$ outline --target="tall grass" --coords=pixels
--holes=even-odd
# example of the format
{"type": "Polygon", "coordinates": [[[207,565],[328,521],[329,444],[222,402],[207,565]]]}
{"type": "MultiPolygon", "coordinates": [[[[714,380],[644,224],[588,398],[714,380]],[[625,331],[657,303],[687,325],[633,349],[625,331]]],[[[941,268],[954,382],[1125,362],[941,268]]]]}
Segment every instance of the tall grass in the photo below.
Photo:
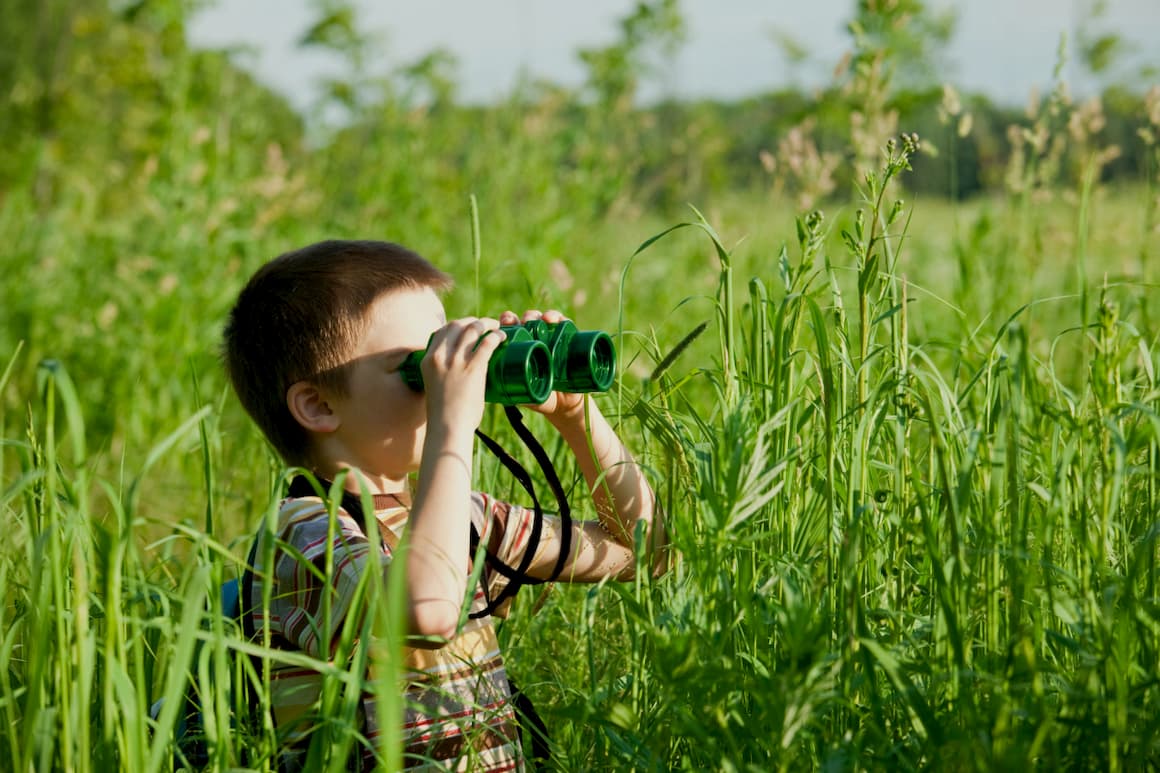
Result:
{"type": "MultiPolygon", "coordinates": [[[[828,222],[819,212],[798,219],[793,251],[782,247],[767,272],[739,281],[736,256],[704,218],[657,233],[624,266],[620,328],[628,372],[607,402],[652,469],[681,559],[669,577],[620,585],[556,591],[534,615],[526,597],[503,632],[515,671],[550,717],[562,769],[1010,768],[1139,769],[1157,762],[1157,465],[1160,461],[1155,334],[1146,317],[1126,318],[1153,290],[1125,282],[1104,285],[1090,324],[1061,329],[1046,343],[1028,337],[1032,303],[958,343],[915,339],[912,322],[933,302],[906,279],[909,216],[883,193],[915,148],[908,142],[891,148],[834,255],[828,222]],[[717,267],[716,289],[680,306],[711,324],[688,327],[684,341],[628,330],[635,278],[686,233],[706,243],[717,267]],[[631,376],[637,358],[655,363],[644,379],[631,376]]],[[[187,681],[223,687],[205,693],[211,768],[270,764],[274,747],[270,724],[240,727],[237,684],[253,685],[262,703],[263,643],[248,643],[220,612],[217,585],[235,574],[257,522],[231,523],[240,511],[265,512],[281,473],[271,464],[251,503],[232,502],[222,487],[225,435],[216,401],[175,419],[137,465],[109,479],[87,444],[86,406],[65,367],[48,360],[38,367],[23,426],[5,419],[5,509],[13,535],[0,566],[5,593],[0,700],[6,719],[0,751],[10,769],[163,769],[174,761],[173,734],[187,681]],[[142,499],[150,476],[174,455],[189,472],[178,497],[142,499]],[[157,720],[148,710],[164,698],[157,720]]],[[[350,670],[297,657],[333,677],[328,695],[340,748],[352,742],[350,670]]],[[[384,638],[347,632],[354,670],[384,638]]],[[[502,488],[503,476],[484,460],[484,479],[502,488]]],[[[386,707],[392,692],[387,679],[378,685],[386,707]]]]}
{"type": "Polygon", "coordinates": [[[590,593],[533,621],[534,639],[577,626],[587,635],[587,663],[571,664],[535,657],[535,668],[548,670],[556,714],[587,730],[568,737],[571,769],[979,769],[1144,769],[1158,762],[1156,566],[1160,528],[1155,522],[1158,443],[1155,332],[1121,318],[1118,294],[1148,298],[1149,286],[1103,287],[1092,324],[1058,332],[1047,359],[1036,358],[1025,324],[1030,305],[949,353],[911,338],[909,319],[922,311],[903,273],[906,218],[881,192],[915,149],[910,139],[889,149],[882,171],[866,178],[866,201],[844,241],[857,274],[852,296],[832,260],[819,261],[825,226],[817,214],[799,220],[797,258],[781,252],[778,277],[754,277],[745,307],[734,305],[730,255],[712,230],[699,223],[721,260],[716,306],[720,359],[695,369],[712,396],[692,402],[687,380],[670,369],[624,402],[666,460],[659,473],[681,562],[671,576],[655,584],[590,593]],[[1057,370],[1056,360],[1082,363],[1082,376],[1057,370]]]}
{"type": "MultiPolygon", "coordinates": [[[[240,574],[239,554],[216,536],[208,511],[205,530],[179,526],[160,543],[142,544],[140,532],[150,520],[140,515],[137,497],[142,478],[156,461],[199,432],[201,448],[208,451],[205,423],[209,408],[196,412],[151,450],[141,471],[122,489],[88,478],[81,407],[67,372],[55,362],[42,365],[39,398],[31,407],[26,441],[10,443],[20,464],[20,474],[5,488],[3,500],[13,535],[0,566],[6,597],[0,653],[0,700],[8,728],[0,738],[0,755],[7,770],[166,770],[196,762],[218,771],[244,765],[274,769],[278,747],[270,720],[269,665],[276,660],[319,671],[327,679],[320,709],[328,720],[319,742],[311,748],[310,770],[344,770],[347,752],[358,738],[357,699],[365,690],[376,692],[386,722],[382,759],[385,769],[399,768],[397,659],[384,654],[401,648],[401,588],[389,591],[369,573],[357,589],[354,602],[368,609],[366,617],[341,629],[334,664],[272,648],[268,627],[250,642],[237,621],[227,616],[219,591],[224,581],[240,574]],[[193,697],[204,713],[197,737],[203,738],[204,758],[193,757],[184,731],[193,697]],[[363,676],[372,649],[382,649],[376,679],[367,684],[363,676]],[[62,449],[55,418],[63,412],[68,441],[62,449]],[[104,509],[88,500],[93,488],[107,500],[104,509]]],[[[274,528],[276,511],[268,507],[260,528],[274,528]]],[[[272,480],[266,500],[273,503],[284,482],[272,480]]],[[[205,481],[213,482],[212,461],[207,452],[205,481]]]]}

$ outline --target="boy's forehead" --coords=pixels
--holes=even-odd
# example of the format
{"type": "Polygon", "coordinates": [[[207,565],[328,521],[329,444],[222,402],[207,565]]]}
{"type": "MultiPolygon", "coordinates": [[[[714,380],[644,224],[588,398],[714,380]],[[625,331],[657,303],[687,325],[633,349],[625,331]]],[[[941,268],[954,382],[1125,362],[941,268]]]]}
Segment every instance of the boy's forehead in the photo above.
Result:
{"type": "Polygon", "coordinates": [[[407,287],[386,292],[376,300],[371,310],[393,318],[396,323],[415,323],[422,324],[431,320],[446,324],[446,313],[441,299],[433,289],[428,287],[407,287]]]}
{"type": "Polygon", "coordinates": [[[365,312],[360,331],[352,341],[347,358],[352,359],[379,354],[387,354],[391,356],[420,348],[427,342],[429,336],[447,323],[443,305],[437,294],[429,288],[404,288],[379,295],[365,312]]]}

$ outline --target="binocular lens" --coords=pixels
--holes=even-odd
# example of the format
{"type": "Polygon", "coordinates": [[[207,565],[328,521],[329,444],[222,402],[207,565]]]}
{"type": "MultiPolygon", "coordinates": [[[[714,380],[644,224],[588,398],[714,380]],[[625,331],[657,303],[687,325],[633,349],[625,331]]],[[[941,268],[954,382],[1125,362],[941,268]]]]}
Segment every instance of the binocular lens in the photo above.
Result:
{"type": "Polygon", "coordinates": [[[555,389],[571,392],[607,391],[615,379],[615,350],[611,337],[602,331],[583,331],[574,333],[556,349],[556,356],[561,360],[557,364],[555,389]]]}
{"type": "Polygon", "coordinates": [[[485,396],[486,401],[504,404],[543,403],[550,395],[553,387],[552,366],[550,351],[542,342],[531,340],[517,340],[503,343],[490,361],[485,396]]]}
{"type": "Polygon", "coordinates": [[[602,335],[597,337],[593,343],[591,352],[588,359],[597,391],[606,391],[612,384],[615,377],[615,353],[611,339],[607,336],[602,335]]]}

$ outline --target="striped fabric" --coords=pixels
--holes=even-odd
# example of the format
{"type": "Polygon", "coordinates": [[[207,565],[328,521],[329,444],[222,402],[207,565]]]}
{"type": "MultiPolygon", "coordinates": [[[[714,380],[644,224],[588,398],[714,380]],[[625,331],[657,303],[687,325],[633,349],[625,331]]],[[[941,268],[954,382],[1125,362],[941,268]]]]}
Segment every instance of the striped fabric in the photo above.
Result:
{"type": "MultiPolygon", "coordinates": [[[[377,557],[356,521],[340,508],[334,530],[329,529],[325,502],[315,497],[290,498],[281,502],[272,572],[261,565],[266,546],[258,547],[251,600],[255,629],[260,634],[268,623],[274,646],[303,652],[321,660],[332,660],[360,577],[377,559],[379,571],[385,571],[408,518],[410,498],[393,495],[375,496],[375,518],[382,536],[377,557]],[[273,584],[270,608],[262,612],[263,581],[271,576],[273,584]],[[325,581],[328,545],[332,545],[330,581],[325,581]]],[[[406,770],[523,771],[524,761],[507,677],[491,616],[467,622],[454,639],[441,649],[407,648],[401,666],[405,703],[403,733],[406,770]]],[[[299,769],[312,731],[317,727],[317,703],[322,691],[322,676],[316,671],[272,662],[271,700],[279,733],[284,743],[283,770],[299,769]]],[[[472,499],[472,519],[489,549],[508,565],[518,565],[527,546],[534,512],[475,493],[472,499]]],[[[352,769],[372,769],[375,760],[373,750],[378,733],[373,695],[364,691],[358,713],[368,745],[351,759],[352,769]]],[[[472,601],[472,611],[480,610],[506,585],[506,578],[485,569],[472,601]]]]}

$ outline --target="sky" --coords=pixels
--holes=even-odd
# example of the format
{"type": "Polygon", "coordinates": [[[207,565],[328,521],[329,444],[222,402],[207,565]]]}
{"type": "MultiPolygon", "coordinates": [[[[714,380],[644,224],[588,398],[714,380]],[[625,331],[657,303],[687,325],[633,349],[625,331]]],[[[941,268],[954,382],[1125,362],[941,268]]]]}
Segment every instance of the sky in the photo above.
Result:
{"type": "MultiPolygon", "coordinates": [[[[442,47],[458,58],[458,95],[465,101],[484,102],[508,95],[522,73],[571,86],[581,84],[584,72],[576,53],[579,48],[606,45],[617,40],[617,22],[634,8],[635,0],[356,0],[361,26],[377,37],[374,71],[384,73],[442,47]]],[[[644,85],[641,98],[664,96],[732,99],[786,86],[811,87],[829,82],[834,68],[850,45],[845,28],[854,0],[680,0],[688,36],[665,75],[644,85]],[[791,66],[774,42],[774,31],[790,36],[812,52],[807,62],[791,66]]],[[[928,7],[957,9],[957,31],[947,53],[949,80],[963,91],[981,92],[1005,104],[1024,104],[1032,92],[1049,89],[1062,33],[1073,41],[1091,0],[928,0],[928,7]]],[[[338,73],[335,62],[324,55],[296,48],[295,42],[318,16],[307,0],[218,0],[193,18],[188,31],[195,46],[243,47],[236,60],[303,109],[310,105],[320,76],[338,73]]],[[[1096,30],[1120,35],[1133,48],[1132,71],[1141,63],[1160,65],[1160,0],[1109,0],[1096,30]]],[[[1063,72],[1074,92],[1082,94],[1088,85],[1074,65],[1063,72]]]]}

